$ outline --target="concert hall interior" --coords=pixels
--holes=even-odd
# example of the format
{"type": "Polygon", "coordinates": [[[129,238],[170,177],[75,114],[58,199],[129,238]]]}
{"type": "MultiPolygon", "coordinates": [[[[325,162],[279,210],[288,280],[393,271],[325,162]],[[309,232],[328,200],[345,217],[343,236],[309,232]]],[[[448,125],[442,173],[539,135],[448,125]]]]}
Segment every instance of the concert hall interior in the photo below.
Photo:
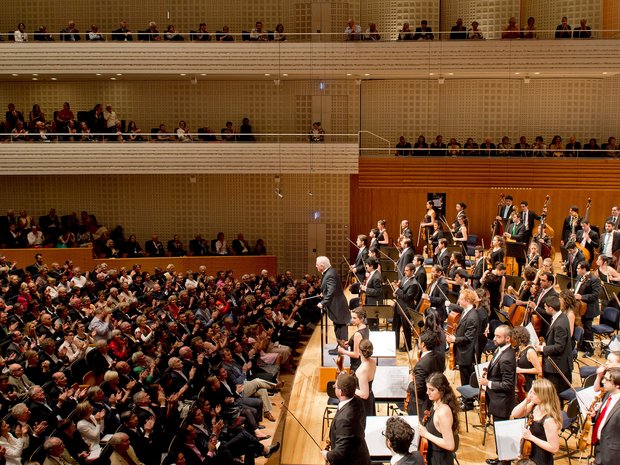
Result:
{"type": "MultiPolygon", "coordinates": [[[[567,385],[557,410],[554,396],[568,374],[571,387],[591,391],[594,380],[611,393],[620,357],[617,340],[620,287],[619,257],[620,101],[620,0],[301,0],[69,1],[23,0],[0,7],[0,103],[7,113],[0,116],[0,255],[7,258],[0,265],[0,316],[8,312],[9,324],[1,320],[0,355],[4,375],[13,374],[6,349],[14,329],[11,261],[25,269],[39,251],[47,264],[69,260],[94,278],[105,261],[111,269],[131,268],[136,262],[149,274],[172,263],[178,273],[232,271],[238,290],[247,274],[264,291],[261,271],[301,289],[312,274],[316,285],[295,303],[322,318],[286,320],[295,343],[289,363],[277,376],[284,385],[269,391],[275,422],[266,421],[257,464],[321,464],[339,399],[328,401],[340,357],[327,353],[342,341],[345,368],[357,357],[365,370],[414,369],[430,353],[440,352],[440,366],[460,405],[457,464],[497,463],[496,432],[486,421],[528,417],[518,407],[520,362],[531,350],[541,355],[540,380],[528,371],[535,431],[546,430],[549,442],[533,440],[532,463],[570,465],[597,455],[597,463],[610,464],[609,430],[620,436],[615,393],[591,402],[594,415],[578,414],[557,436],[548,425],[583,407],[567,385]],[[67,247],[60,232],[29,248],[31,227],[43,219],[54,208],[65,229],[81,211],[94,215],[105,236],[119,225],[140,244],[162,241],[162,255],[129,254],[95,237],[67,247]],[[330,267],[350,307],[364,307],[377,352],[393,350],[389,355],[361,357],[356,323],[339,323],[326,274],[330,267]],[[478,387],[458,391],[477,363],[490,362],[484,416],[478,387]],[[485,320],[468,290],[484,289],[491,300],[485,320]],[[442,349],[423,351],[419,343],[426,330],[435,334],[442,349]],[[513,350],[518,364],[494,374],[496,360],[513,350]],[[221,232],[230,244],[241,235],[250,244],[242,252],[218,242],[221,232]],[[530,322],[535,333],[521,348],[516,334],[530,322]],[[32,219],[10,232],[11,212],[32,219]],[[475,349],[466,313],[476,308],[475,349]],[[520,275],[535,267],[536,293],[520,275]],[[397,290],[422,280],[424,284],[407,297],[397,290]],[[401,352],[410,322],[415,322],[410,348],[401,352]],[[422,276],[404,266],[422,256],[422,276]],[[565,322],[571,332],[560,342],[554,328],[565,322]],[[422,329],[428,311],[440,326],[422,329]],[[178,237],[190,254],[171,251],[178,237]],[[445,339],[459,362],[451,368],[445,339]],[[544,258],[552,263],[553,276],[545,278],[544,258]],[[317,257],[328,257],[331,265],[320,271],[317,257]],[[573,349],[568,359],[548,348],[573,349]],[[549,239],[537,237],[542,219],[549,239]],[[552,280],[549,300],[541,281],[552,280]],[[453,344],[443,330],[458,332],[453,344]],[[191,247],[204,240],[204,254],[191,247]],[[612,398],[611,414],[600,413],[612,398]],[[539,249],[530,256],[530,239],[539,249]],[[600,435],[592,446],[591,430],[600,435]]],[[[426,389],[401,379],[400,397],[376,398],[377,417],[408,416],[403,402],[426,389]]],[[[453,455],[429,439],[433,465],[455,464],[453,455]]],[[[445,420],[450,395],[443,394],[432,411],[431,425],[445,420]]],[[[194,410],[203,391],[190,390],[183,413],[194,410]]],[[[186,463],[228,463],[219,453],[215,462],[206,454],[186,463]]],[[[368,440],[372,463],[390,463],[390,455],[376,455],[368,440]]],[[[0,413],[13,426],[14,420],[0,395],[0,413]]],[[[268,298],[278,313],[285,290],[268,298]]],[[[247,317],[252,324],[265,316],[262,307],[247,317]]],[[[374,443],[386,443],[377,422],[374,443]]],[[[175,371],[168,361],[164,353],[163,372],[175,371]]],[[[344,463],[332,449],[332,465],[344,463]]]]}

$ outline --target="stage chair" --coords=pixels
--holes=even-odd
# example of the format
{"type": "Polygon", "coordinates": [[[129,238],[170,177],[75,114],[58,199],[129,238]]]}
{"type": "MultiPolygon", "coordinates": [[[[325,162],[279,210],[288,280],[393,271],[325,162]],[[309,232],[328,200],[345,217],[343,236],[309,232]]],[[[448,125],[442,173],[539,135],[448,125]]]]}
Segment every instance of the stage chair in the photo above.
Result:
{"type": "Polygon", "coordinates": [[[579,420],[580,418],[580,410],[578,401],[575,397],[568,405],[566,411],[562,410],[562,424],[560,436],[565,442],[565,444],[569,465],[571,465],[571,455],[578,450],[569,448],[568,444],[568,440],[578,434],[580,430],[579,420]]]}
{"type": "Polygon", "coordinates": [[[603,312],[600,318],[599,324],[591,326],[594,334],[594,338],[599,340],[601,345],[600,346],[602,355],[610,344],[603,341],[603,337],[608,337],[611,339],[617,333],[620,316],[620,310],[613,307],[606,307],[603,312]]]}
{"type": "Polygon", "coordinates": [[[336,381],[329,381],[327,387],[328,401],[323,414],[322,425],[322,439],[326,438],[325,437],[325,431],[329,428],[330,424],[338,409],[338,405],[339,401],[336,395],[335,390],[335,385],[336,381]]]}
{"type": "MultiPolygon", "coordinates": [[[[463,405],[474,403],[478,401],[479,391],[479,386],[477,377],[476,373],[472,373],[470,377],[470,384],[468,385],[460,386],[455,389],[460,393],[463,405]]],[[[469,432],[468,423],[468,409],[463,409],[465,414],[466,424],[466,431],[469,432]]]]}

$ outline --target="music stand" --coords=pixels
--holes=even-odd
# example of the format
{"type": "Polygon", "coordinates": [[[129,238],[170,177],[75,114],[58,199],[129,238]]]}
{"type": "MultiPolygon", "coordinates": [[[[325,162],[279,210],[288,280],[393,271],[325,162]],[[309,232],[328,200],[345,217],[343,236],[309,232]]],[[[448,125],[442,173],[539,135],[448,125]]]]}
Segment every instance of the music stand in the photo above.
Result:
{"type": "MultiPolygon", "coordinates": [[[[379,320],[382,318],[386,320],[393,318],[393,307],[388,305],[364,305],[363,308],[365,310],[369,327],[371,331],[378,330],[379,328],[379,320]]],[[[387,330],[387,324],[386,327],[387,330]]]]}
{"type": "Polygon", "coordinates": [[[518,242],[506,242],[506,256],[515,258],[518,262],[523,261],[526,255],[527,244],[518,242]]]}
{"type": "Polygon", "coordinates": [[[561,290],[571,289],[571,280],[570,276],[563,274],[558,273],[556,276],[556,281],[561,290]]]}
{"type": "Polygon", "coordinates": [[[616,298],[613,296],[620,296],[620,285],[609,283],[602,283],[603,285],[602,291],[599,298],[604,297],[607,306],[612,301],[616,302],[616,298]],[[609,300],[606,299],[609,295],[609,300]]]}
{"type": "Polygon", "coordinates": [[[509,285],[510,286],[517,291],[520,287],[524,280],[525,279],[520,276],[505,275],[506,283],[506,289],[509,285]]]}

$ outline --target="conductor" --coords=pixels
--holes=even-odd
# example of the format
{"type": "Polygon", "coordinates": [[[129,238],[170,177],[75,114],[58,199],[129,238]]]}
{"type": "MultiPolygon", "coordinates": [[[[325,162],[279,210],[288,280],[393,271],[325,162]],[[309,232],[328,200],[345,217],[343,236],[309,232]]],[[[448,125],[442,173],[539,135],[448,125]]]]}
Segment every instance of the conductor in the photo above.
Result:
{"type": "MultiPolygon", "coordinates": [[[[337,341],[346,341],[348,338],[348,330],[347,326],[350,320],[350,314],[347,300],[343,290],[341,282],[336,269],[332,267],[329,259],[323,255],[316,258],[316,267],[318,272],[322,274],[321,283],[322,300],[316,305],[321,309],[325,308],[328,316],[334,325],[334,330],[337,341]]],[[[330,355],[338,355],[337,347],[329,351],[330,355]]]]}

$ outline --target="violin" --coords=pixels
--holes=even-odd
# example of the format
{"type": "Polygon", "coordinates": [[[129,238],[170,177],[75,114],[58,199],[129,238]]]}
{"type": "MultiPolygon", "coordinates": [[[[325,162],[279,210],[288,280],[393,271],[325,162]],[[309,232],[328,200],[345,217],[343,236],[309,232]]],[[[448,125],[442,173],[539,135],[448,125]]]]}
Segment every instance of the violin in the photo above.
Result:
{"type": "Polygon", "coordinates": [[[526,378],[524,374],[522,373],[518,373],[517,376],[517,383],[515,391],[516,391],[517,398],[519,402],[523,401],[527,396],[527,393],[524,388],[526,382],[526,378]]]}
{"type": "MultiPolygon", "coordinates": [[[[481,424],[485,425],[487,420],[487,414],[486,391],[486,386],[480,384],[479,399],[479,416],[481,424]]],[[[487,377],[488,367],[483,369],[482,377],[485,378],[487,377]]]]}
{"type": "MultiPolygon", "coordinates": [[[[427,462],[428,445],[428,441],[426,438],[420,437],[420,441],[419,445],[418,450],[422,456],[426,465],[427,462]]],[[[422,426],[426,426],[430,418],[430,411],[425,409],[421,424],[422,426]]]]}
{"type": "Polygon", "coordinates": [[[592,430],[593,428],[592,413],[596,407],[596,405],[600,403],[602,399],[605,394],[605,390],[601,389],[598,395],[595,397],[593,402],[588,410],[588,412],[583,424],[582,430],[578,439],[578,451],[584,451],[591,446],[592,442],[592,430]]]}
{"type": "MultiPolygon", "coordinates": [[[[329,438],[325,440],[325,446],[324,451],[328,451],[327,452],[331,450],[331,442],[329,438]]],[[[327,465],[329,465],[329,462],[326,458],[325,463],[327,465]]]]}
{"type": "MultiPolygon", "coordinates": [[[[530,457],[532,448],[532,442],[529,440],[521,439],[520,451],[520,455],[521,459],[527,459],[530,457]]],[[[529,430],[534,421],[533,416],[533,412],[530,412],[527,418],[526,429],[529,430]]]]}
{"type": "MultiPolygon", "coordinates": [[[[446,322],[446,334],[454,335],[457,326],[461,318],[462,313],[454,311],[451,311],[446,322]]],[[[454,350],[454,343],[449,343],[449,359],[448,366],[450,370],[454,370],[456,366],[454,350]]]]}

